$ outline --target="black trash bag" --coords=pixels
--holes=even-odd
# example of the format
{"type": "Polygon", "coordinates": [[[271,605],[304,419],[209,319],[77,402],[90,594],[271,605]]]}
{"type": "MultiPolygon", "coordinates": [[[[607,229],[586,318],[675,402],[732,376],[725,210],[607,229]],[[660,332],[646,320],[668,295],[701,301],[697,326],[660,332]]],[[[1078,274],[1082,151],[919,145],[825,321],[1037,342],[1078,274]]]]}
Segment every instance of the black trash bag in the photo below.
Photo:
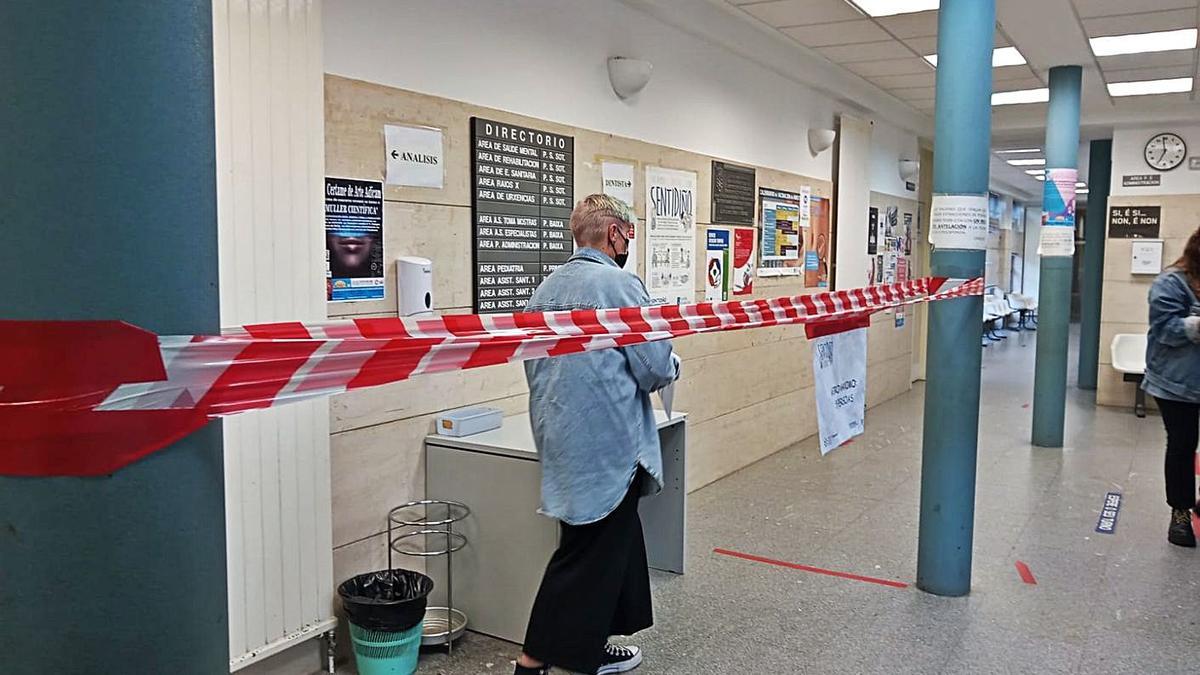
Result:
{"type": "Polygon", "coordinates": [[[427,598],[434,585],[431,578],[418,572],[402,569],[394,569],[361,574],[344,581],[337,589],[350,622],[364,629],[391,632],[402,632],[410,629],[422,621],[426,610],[427,598]]]}

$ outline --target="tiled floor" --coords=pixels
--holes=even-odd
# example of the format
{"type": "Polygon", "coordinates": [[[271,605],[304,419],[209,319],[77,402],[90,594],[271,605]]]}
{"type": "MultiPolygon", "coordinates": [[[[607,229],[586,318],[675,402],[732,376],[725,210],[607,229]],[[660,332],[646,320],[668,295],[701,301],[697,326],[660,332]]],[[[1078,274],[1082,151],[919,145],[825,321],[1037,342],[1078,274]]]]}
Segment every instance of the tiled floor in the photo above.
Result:
{"type": "MultiPolygon", "coordinates": [[[[904,582],[915,580],[923,390],[919,388],[868,413],[868,434],[822,460],[811,439],[694,493],[690,498],[689,571],[686,576],[654,575],[657,626],[636,638],[648,657],[641,674],[749,673],[1200,673],[1200,552],[1170,547],[1165,540],[1168,512],[1163,502],[1161,468],[1163,434],[1158,417],[1137,420],[1129,410],[1095,408],[1088,393],[1070,389],[1067,414],[1068,446],[1058,451],[1029,446],[1035,334],[1026,334],[986,350],[984,361],[973,589],[968,597],[952,599],[930,596],[910,586],[902,589],[826,576],[714,554],[718,547],[775,559],[904,582]],[[1123,492],[1125,500],[1114,536],[1093,532],[1107,491],[1123,492]],[[1024,584],[1014,565],[1019,560],[1027,564],[1038,583],[1024,584]]],[[[451,659],[442,654],[424,654],[420,674],[510,673],[518,647],[469,634],[451,659]]]]}

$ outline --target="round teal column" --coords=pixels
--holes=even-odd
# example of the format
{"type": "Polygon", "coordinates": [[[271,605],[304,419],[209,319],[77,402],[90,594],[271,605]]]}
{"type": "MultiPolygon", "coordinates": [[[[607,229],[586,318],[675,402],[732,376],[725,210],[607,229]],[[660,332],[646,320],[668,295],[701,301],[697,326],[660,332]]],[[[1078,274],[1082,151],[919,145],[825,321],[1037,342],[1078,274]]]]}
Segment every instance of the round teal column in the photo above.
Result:
{"type": "Polygon", "coordinates": [[[1088,195],[1088,216],[1085,223],[1085,242],[1081,286],[1081,320],[1079,346],[1077,384],[1080,389],[1095,390],[1097,385],[1102,297],[1103,275],[1106,239],[1107,203],[1110,190],[1112,139],[1091,141],[1089,154],[1088,195]]]}
{"type": "MultiPolygon", "coordinates": [[[[977,337],[982,325],[982,297],[970,297],[929,304],[927,381],[925,389],[917,582],[918,588],[937,595],[962,596],[970,591],[980,389],[981,348],[977,337]]],[[[995,0],[942,0],[939,15],[933,200],[942,195],[986,196],[988,188],[995,0]]],[[[935,249],[931,258],[932,275],[968,279],[984,275],[985,250],[935,249]]]]}
{"type": "MultiPolygon", "coordinates": [[[[120,319],[162,334],[216,333],[219,328],[211,1],[203,0],[76,2],[8,2],[0,13],[0,185],[0,276],[4,289],[0,317],[8,319],[120,319]]],[[[219,424],[213,424],[168,448],[111,475],[92,478],[0,478],[0,670],[7,675],[106,673],[204,675],[229,672],[222,446],[219,424]]]]}
{"type": "Polygon", "coordinates": [[[1061,66],[1050,69],[1049,94],[1045,147],[1046,167],[1040,252],[1041,256],[1038,305],[1038,332],[1036,348],[1033,406],[1032,444],[1039,447],[1063,447],[1068,360],[1070,304],[1073,263],[1075,179],[1069,173],[1077,169],[1080,119],[1081,66],[1061,66]],[[1056,170],[1066,171],[1067,180],[1053,180],[1056,170]]]}

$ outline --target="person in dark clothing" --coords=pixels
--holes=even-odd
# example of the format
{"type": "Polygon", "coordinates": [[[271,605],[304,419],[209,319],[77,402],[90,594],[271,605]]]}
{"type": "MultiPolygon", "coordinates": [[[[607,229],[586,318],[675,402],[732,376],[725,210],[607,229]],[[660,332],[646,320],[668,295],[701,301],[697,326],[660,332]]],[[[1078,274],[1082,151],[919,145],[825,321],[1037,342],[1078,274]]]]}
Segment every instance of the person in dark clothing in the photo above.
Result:
{"type": "Polygon", "coordinates": [[[1173,511],[1167,538],[1173,545],[1196,547],[1196,539],[1192,524],[1192,511],[1200,512],[1195,485],[1196,448],[1200,440],[1200,228],[1187,241],[1183,255],[1156,279],[1149,293],[1149,325],[1145,373],[1142,388],[1157,400],[1167,435],[1165,478],[1167,501],[1173,511]]]}

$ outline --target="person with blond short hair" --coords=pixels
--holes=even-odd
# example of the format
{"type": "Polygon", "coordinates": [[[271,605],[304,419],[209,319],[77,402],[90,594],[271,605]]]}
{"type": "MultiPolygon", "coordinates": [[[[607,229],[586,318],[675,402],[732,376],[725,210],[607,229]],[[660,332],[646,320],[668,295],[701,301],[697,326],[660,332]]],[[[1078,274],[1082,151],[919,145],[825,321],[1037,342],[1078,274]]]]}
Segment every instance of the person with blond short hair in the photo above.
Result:
{"type": "MultiPolygon", "coordinates": [[[[560,521],[559,546],[548,563],[532,609],[522,654],[516,663],[516,675],[549,673],[551,666],[578,673],[607,675],[629,671],[641,664],[642,652],[636,647],[611,644],[610,636],[628,636],[652,626],[653,621],[646,551],[638,509],[639,498],[662,490],[662,457],[650,395],[678,379],[679,363],[668,340],[524,362],[530,393],[530,418],[541,465],[541,513],[560,521]]],[[[649,305],[650,298],[640,278],[621,269],[628,257],[630,232],[637,219],[631,207],[613,196],[593,194],[578,202],[569,220],[577,249],[570,259],[545,279],[528,302],[526,312],[613,308],[649,305]]]]}

